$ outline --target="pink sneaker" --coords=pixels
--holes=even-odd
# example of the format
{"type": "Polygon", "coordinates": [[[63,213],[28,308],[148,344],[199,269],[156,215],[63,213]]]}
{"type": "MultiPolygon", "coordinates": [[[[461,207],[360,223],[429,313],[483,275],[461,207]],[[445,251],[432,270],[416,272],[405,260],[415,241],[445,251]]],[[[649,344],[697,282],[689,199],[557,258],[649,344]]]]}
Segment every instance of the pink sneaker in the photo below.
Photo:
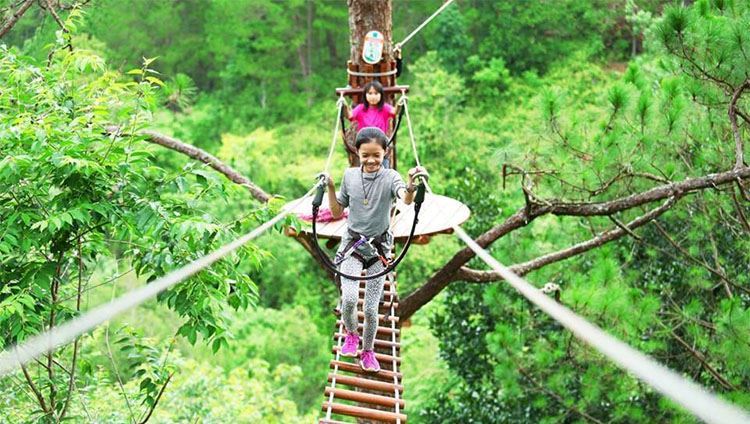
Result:
{"type": "Polygon", "coordinates": [[[349,357],[356,357],[359,344],[360,338],[357,333],[352,332],[348,332],[343,346],[341,350],[341,355],[349,357]]]}
{"type": "Polygon", "coordinates": [[[366,371],[373,372],[380,372],[380,366],[375,356],[375,353],[371,350],[363,350],[360,356],[359,364],[362,369],[366,371]]]}

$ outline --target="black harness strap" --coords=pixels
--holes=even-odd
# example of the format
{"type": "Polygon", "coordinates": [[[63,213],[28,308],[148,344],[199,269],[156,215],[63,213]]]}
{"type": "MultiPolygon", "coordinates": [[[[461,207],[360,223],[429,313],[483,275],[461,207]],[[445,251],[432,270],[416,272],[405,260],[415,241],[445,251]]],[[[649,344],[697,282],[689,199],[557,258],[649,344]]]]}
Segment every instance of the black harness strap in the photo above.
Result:
{"type": "Polygon", "coordinates": [[[318,213],[325,193],[325,184],[319,184],[312,204],[313,214],[312,225],[313,247],[322,263],[334,274],[354,281],[375,279],[389,274],[400,262],[405,256],[411,244],[418,220],[419,212],[424,201],[426,188],[424,184],[417,185],[417,192],[414,201],[415,214],[408,238],[403,249],[398,257],[382,271],[365,277],[349,275],[342,273],[325,253],[320,248],[317,236],[317,227],[316,225],[318,213]]]}
{"type": "MultiPolygon", "coordinates": [[[[376,250],[378,255],[367,259],[355,250],[351,252],[351,256],[360,261],[363,265],[363,269],[367,270],[379,261],[383,263],[384,266],[388,267],[387,253],[383,244],[387,237],[388,233],[387,231],[372,239],[371,243],[376,250]]],[[[352,237],[348,244],[341,250],[342,255],[344,255],[364,236],[349,229],[348,228],[348,232],[352,237]]],[[[337,256],[336,264],[345,259],[345,258],[337,256]]]]}

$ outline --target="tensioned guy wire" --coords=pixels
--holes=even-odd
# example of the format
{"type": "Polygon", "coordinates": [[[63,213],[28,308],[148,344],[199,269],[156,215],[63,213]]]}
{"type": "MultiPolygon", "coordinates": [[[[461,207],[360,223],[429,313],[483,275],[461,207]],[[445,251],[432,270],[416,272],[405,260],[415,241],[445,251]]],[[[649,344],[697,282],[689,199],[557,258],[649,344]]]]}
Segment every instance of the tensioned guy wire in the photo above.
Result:
{"type": "Polygon", "coordinates": [[[460,227],[453,226],[454,234],[458,237],[487,264],[501,275],[509,284],[530,301],[573,333],[622,368],[628,371],[699,418],[708,423],[725,424],[750,424],[750,415],[741,409],[723,400],[703,387],[689,380],[609,334],[555,301],[501,264],[482,248],[460,227]]]}
{"type": "MultiPolygon", "coordinates": [[[[465,243],[475,254],[496,271],[513,287],[527,299],[569,330],[578,338],[594,348],[620,367],[628,371],[699,418],[709,423],[724,424],[750,424],[750,414],[740,408],[725,401],[698,384],[691,381],[609,334],[572,311],[551,299],[525,280],[501,264],[479,245],[458,225],[453,225],[453,233],[465,243]]],[[[405,99],[404,108],[415,161],[419,164],[417,149],[409,113],[405,99]]],[[[427,191],[433,192],[425,180],[427,191]]]]}
{"type": "Polygon", "coordinates": [[[241,237],[221,247],[213,252],[190,263],[150,283],[131,291],[109,303],[99,306],[75,318],[38,335],[32,337],[26,341],[6,351],[0,352],[0,377],[5,375],[45,353],[49,352],[59,346],[70,343],[77,337],[120,314],[141,304],[154,297],[159,293],[181,282],[229,254],[248,242],[256,238],[281,220],[313,192],[315,186],[293,205],[287,208],[265,223],[241,237]]]}
{"type": "Polygon", "coordinates": [[[447,7],[454,1],[452,0],[448,0],[428,18],[414,30],[403,40],[396,45],[401,47],[405,44],[424,27],[438,15],[447,7]]]}

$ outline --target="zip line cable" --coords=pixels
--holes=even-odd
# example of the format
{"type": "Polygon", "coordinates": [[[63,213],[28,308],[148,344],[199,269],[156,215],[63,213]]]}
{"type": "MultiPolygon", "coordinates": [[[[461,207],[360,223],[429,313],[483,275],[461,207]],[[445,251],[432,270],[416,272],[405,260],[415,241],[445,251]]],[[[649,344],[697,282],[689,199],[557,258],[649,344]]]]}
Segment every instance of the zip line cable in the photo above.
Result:
{"type": "Polygon", "coordinates": [[[292,206],[284,210],[271,219],[245,235],[194,261],[152,282],[131,291],[107,304],[101,305],[75,318],[38,335],[32,337],[21,344],[0,353],[0,377],[4,376],[17,368],[58,347],[69,343],[79,336],[122,313],[137,306],[154,297],[161,292],[181,282],[226,256],[250,241],[258,237],[282,219],[313,193],[316,185],[292,206]]]}
{"type": "MultiPolygon", "coordinates": [[[[508,283],[528,300],[569,330],[578,338],[587,343],[620,367],[628,371],[699,418],[709,423],[724,424],[750,424],[750,414],[738,407],[725,401],[700,385],[686,378],[625,343],[614,337],[564,306],[551,299],[525,280],[504,266],[479,245],[458,225],[452,226],[454,234],[460,239],[481,259],[494,270],[498,272],[508,283]]],[[[415,161],[419,164],[419,160],[409,112],[405,100],[404,109],[415,161]]],[[[432,194],[432,190],[425,180],[426,189],[432,194]]]]}
{"type": "Polygon", "coordinates": [[[396,44],[397,47],[401,47],[405,44],[424,27],[438,15],[455,0],[448,0],[428,18],[414,30],[402,41],[396,44]]]}

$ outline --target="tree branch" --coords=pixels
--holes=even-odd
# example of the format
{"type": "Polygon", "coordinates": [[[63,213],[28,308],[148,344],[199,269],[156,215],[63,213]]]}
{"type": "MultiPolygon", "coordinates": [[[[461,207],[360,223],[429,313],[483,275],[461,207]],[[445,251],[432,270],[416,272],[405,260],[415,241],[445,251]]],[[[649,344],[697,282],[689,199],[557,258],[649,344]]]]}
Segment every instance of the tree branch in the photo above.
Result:
{"type": "Polygon", "coordinates": [[[736,388],[727,380],[722,376],[707,362],[704,354],[691,347],[687,342],[674,332],[674,330],[670,329],[660,321],[657,321],[660,325],[669,331],[671,336],[686,350],[696,359],[700,362],[700,363],[714,378],[725,390],[736,390],[736,388]]]}
{"type": "MultiPolygon", "coordinates": [[[[80,336],[75,339],[73,346],[73,351],[71,365],[69,375],[68,390],[64,404],[64,405],[57,420],[61,420],[65,417],[72,395],[75,384],[75,380],[76,366],[79,347],[80,336]]],[[[78,269],[78,279],[76,305],[76,311],[80,312],[81,307],[83,279],[83,272],[82,245],[80,235],[77,240],[77,251],[78,255],[77,259],[78,269]]],[[[53,6],[47,1],[50,8],[53,6]]]]}
{"type": "Polygon", "coordinates": [[[160,390],[153,404],[150,408],[147,414],[144,419],[140,421],[140,424],[145,424],[150,418],[152,414],[159,402],[167,386],[173,377],[174,373],[170,373],[168,377],[163,385],[160,390]]]}
{"type": "Polygon", "coordinates": [[[739,109],[735,109],[735,112],[748,124],[750,124],[750,117],[740,110],[739,109]]]}
{"type": "MultiPolygon", "coordinates": [[[[750,177],[750,166],[723,172],[711,174],[655,187],[645,191],[606,202],[590,203],[576,203],[550,202],[546,205],[534,205],[528,208],[521,208],[504,222],[484,233],[475,240],[484,249],[503,236],[526,225],[537,217],[547,214],[562,216],[602,216],[609,215],[653,202],[695,191],[716,187],[750,177]]],[[[469,248],[464,248],[455,254],[442,268],[437,271],[421,286],[402,300],[399,306],[400,318],[405,320],[440,293],[450,282],[455,281],[453,274],[475,256],[469,248]]]]}
{"type": "Polygon", "coordinates": [[[69,31],[65,26],[60,17],[55,10],[51,0],[46,0],[47,8],[50,13],[53,17],[56,22],[60,27],[64,33],[69,33],[69,31]]]}
{"type": "MultiPolygon", "coordinates": [[[[272,197],[244,176],[212,155],[203,150],[175,138],[150,130],[143,130],[140,135],[145,136],[147,141],[170,149],[186,155],[191,158],[197,160],[206,164],[226,177],[231,181],[248,189],[253,197],[261,202],[265,203],[272,197]]],[[[105,128],[106,134],[119,136],[122,135],[119,127],[113,126],[105,128]]]]}
{"type": "Polygon", "coordinates": [[[20,7],[0,29],[0,38],[10,31],[17,22],[26,12],[34,2],[34,0],[26,0],[20,7]]]}
{"type": "Polygon", "coordinates": [[[224,175],[233,182],[247,188],[255,199],[265,203],[272,197],[245,177],[212,155],[194,146],[188,144],[177,139],[149,130],[145,130],[141,133],[148,137],[148,141],[171,149],[187,155],[192,158],[203,162],[224,175]]]}
{"type": "Polygon", "coordinates": [[[21,365],[22,370],[27,383],[31,389],[38,401],[40,406],[45,413],[47,414],[51,413],[46,403],[42,394],[36,386],[31,378],[25,365],[21,365]]]}
{"type": "Polygon", "coordinates": [[[574,405],[569,406],[561,396],[549,389],[548,389],[535,379],[531,375],[526,369],[520,366],[516,366],[518,371],[522,375],[541,391],[550,396],[563,407],[567,408],[569,412],[571,411],[592,422],[599,424],[603,424],[603,422],[588,414],[580,410],[574,405]]]}
{"type": "MultiPolygon", "coordinates": [[[[518,275],[522,276],[532,271],[553,263],[575,256],[598,247],[632,233],[632,231],[654,220],[672,207],[678,199],[672,196],[664,204],[635,219],[629,223],[617,228],[607,231],[589,240],[559,251],[551,253],[529,261],[511,266],[511,270],[518,275]]],[[[462,281],[484,283],[494,282],[504,280],[497,271],[484,271],[474,270],[467,267],[462,267],[453,276],[453,281],[462,281]]]]}
{"type": "MultiPolygon", "coordinates": [[[[746,232],[750,233],[750,223],[745,215],[743,211],[743,206],[739,202],[737,198],[736,193],[732,190],[731,194],[735,208],[736,209],[742,225],[746,232]]],[[[742,190],[741,186],[739,190],[742,190]]]]}

